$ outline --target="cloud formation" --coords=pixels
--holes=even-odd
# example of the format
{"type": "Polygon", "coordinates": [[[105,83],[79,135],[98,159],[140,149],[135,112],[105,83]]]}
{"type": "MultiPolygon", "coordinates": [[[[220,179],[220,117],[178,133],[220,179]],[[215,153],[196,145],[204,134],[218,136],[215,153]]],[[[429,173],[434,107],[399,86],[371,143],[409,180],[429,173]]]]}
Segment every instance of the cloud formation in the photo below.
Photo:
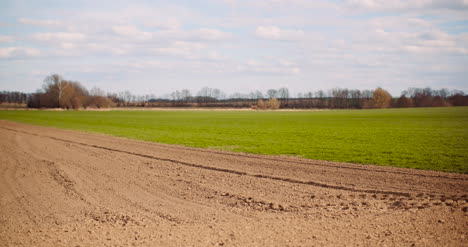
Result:
{"type": "Polygon", "coordinates": [[[59,26],[60,24],[60,22],[51,20],[41,20],[25,18],[19,18],[18,21],[19,23],[23,24],[39,26],[50,27],[55,26],[59,26]]]}
{"type": "Polygon", "coordinates": [[[42,53],[37,49],[29,47],[6,47],[4,48],[0,48],[0,58],[17,58],[34,57],[38,56],[42,53]]]}
{"type": "Polygon", "coordinates": [[[468,9],[468,2],[465,0],[414,0],[410,1],[402,0],[394,0],[390,1],[382,0],[349,0],[348,2],[351,6],[355,7],[364,8],[371,10],[403,10],[438,9],[444,9],[459,10],[468,9]]]}
{"type": "Polygon", "coordinates": [[[351,0],[336,1],[280,0],[234,0],[214,1],[210,0],[166,2],[141,0],[130,3],[107,0],[98,1],[78,0],[73,4],[53,0],[46,6],[35,1],[8,1],[0,4],[0,72],[5,81],[0,83],[0,89],[34,91],[48,73],[56,73],[111,91],[130,89],[136,93],[152,93],[163,94],[184,88],[197,89],[206,86],[219,88],[228,92],[258,90],[288,86],[294,92],[341,87],[367,89],[381,86],[396,94],[410,86],[446,87],[467,90],[468,67],[468,5],[466,0],[417,0],[413,1],[351,0]],[[19,81],[13,85],[7,81],[19,81]],[[9,6],[8,11],[1,4],[9,6]]]}
{"type": "Polygon", "coordinates": [[[9,43],[14,41],[14,38],[11,36],[4,35],[0,35],[0,43],[9,43]]]}
{"type": "Polygon", "coordinates": [[[305,33],[301,30],[288,30],[280,29],[279,27],[275,26],[258,26],[256,29],[255,33],[257,37],[264,39],[275,40],[298,40],[304,37],[305,33]]]}
{"type": "Polygon", "coordinates": [[[32,35],[32,38],[38,41],[59,42],[67,41],[69,42],[78,41],[82,41],[86,39],[86,35],[82,34],[83,33],[71,32],[47,32],[45,33],[36,33],[32,35]]]}

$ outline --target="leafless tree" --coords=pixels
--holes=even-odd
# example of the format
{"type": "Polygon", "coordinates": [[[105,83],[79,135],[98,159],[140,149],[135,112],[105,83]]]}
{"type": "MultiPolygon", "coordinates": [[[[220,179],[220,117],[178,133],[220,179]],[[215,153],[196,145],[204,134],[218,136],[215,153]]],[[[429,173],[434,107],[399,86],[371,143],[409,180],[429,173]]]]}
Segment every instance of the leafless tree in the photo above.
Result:
{"type": "Polygon", "coordinates": [[[105,91],[99,88],[95,87],[94,87],[90,90],[89,94],[92,96],[100,96],[105,97],[106,95],[105,91]]]}
{"type": "Polygon", "coordinates": [[[267,94],[268,99],[269,98],[273,98],[277,97],[278,93],[277,90],[273,89],[269,89],[266,94],[267,94]]]}
{"type": "Polygon", "coordinates": [[[187,89],[183,89],[182,91],[181,89],[181,97],[182,97],[184,102],[188,102],[192,96],[191,92],[189,92],[191,91],[187,89]]]}
{"type": "Polygon", "coordinates": [[[288,99],[289,97],[289,92],[288,88],[283,87],[281,88],[276,92],[278,92],[278,96],[282,99],[288,99]]]}
{"type": "Polygon", "coordinates": [[[264,97],[263,93],[261,91],[257,90],[256,89],[255,94],[256,99],[263,99],[264,97]]]}
{"type": "Polygon", "coordinates": [[[63,77],[57,74],[53,74],[53,75],[48,76],[44,79],[44,83],[43,87],[44,91],[48,93],[49,95],[49,99],[52,100],[56,100],[56,107],[62,107],[62,101],[63,93],[68,84],[63,82],[63,77]]]}

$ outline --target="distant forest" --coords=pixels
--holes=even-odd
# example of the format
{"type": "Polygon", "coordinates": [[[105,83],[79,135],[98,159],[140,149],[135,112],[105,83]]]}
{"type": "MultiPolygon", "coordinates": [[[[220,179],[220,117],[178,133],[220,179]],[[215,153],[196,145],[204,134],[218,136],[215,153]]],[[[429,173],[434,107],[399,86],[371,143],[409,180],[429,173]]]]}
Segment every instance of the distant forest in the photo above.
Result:
{"type": "Polygon", "coordinates": [[[88,90],[77,81],[66,80],[61,76],[56,74],[46,77],[42,88],[35,93],[28,93],[4,91],[0,91],[0,104],[18,104],[33,108],[60,108],[69,109],[123,107],[212,107],[270,109],[284,108],[289,109],[309,109],[313,108],[324,109],[359,109],[384,108],[433,107],[462,106],[468,106],[468,96],[462,91],[457,90],[422,88],[409,88],[401,93],[400,97],[392,97],[385,89],[379,88],[372,90],[364,90],[337,88],[324,91],[298,93],[294,98],[289,92],[289,88],[270,89],[265,92],[257,91],[246,94],[236,93],[228,96],[219,89],[204,87],[195,94],[186,89],[171,93],[169,97],[163,98],[158,98],[153,95],[135,95],[128,91],[117,93],[107,93],[100,89],[96,88],[88,90]]]}

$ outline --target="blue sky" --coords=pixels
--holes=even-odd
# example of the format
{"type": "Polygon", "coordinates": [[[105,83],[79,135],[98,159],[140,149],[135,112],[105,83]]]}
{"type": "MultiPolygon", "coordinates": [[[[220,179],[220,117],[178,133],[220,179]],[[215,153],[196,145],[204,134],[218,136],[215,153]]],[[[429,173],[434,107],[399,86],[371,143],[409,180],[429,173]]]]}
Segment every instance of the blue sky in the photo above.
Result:
{"type": "Polygon", "coordinates": [[[43,1],[3,0],[0,4],[0,90],[14,90],[33,92],[42,86],[43,79],[49,74],[58,73],[69,79],[79,81],[88,88],[97,87],[110,92],[129,90],[137,94],[167,95],[173,91],[188,88],[194,93],[204,86],[218,88],[229,94],[236,92],[246,93],[256,90],[265,91],[270,88],[288,87],[293,94],[337,87],[359,89],[385,88],[395,96],[408,87],[450,88],[468,91],[468,1],[464,0],[341,0],[328,1],[292,0],[240,0],[166,1],[76,0],[72,1],[52,0],[43,1]]]}

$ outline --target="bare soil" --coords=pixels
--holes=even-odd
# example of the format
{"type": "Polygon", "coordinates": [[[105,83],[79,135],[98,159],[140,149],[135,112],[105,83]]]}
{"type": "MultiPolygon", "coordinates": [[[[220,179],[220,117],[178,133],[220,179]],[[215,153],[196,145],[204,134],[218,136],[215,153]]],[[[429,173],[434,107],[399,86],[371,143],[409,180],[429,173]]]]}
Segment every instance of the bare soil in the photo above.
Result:
{"type": "Polygon", "coordinates": [[[318,161],[295,158],[244,154],[160,144],[92,134],[0,121],[0,246],[408,246],[467,246],[468,228],[468,175],[406,169],[318,161]]]}

